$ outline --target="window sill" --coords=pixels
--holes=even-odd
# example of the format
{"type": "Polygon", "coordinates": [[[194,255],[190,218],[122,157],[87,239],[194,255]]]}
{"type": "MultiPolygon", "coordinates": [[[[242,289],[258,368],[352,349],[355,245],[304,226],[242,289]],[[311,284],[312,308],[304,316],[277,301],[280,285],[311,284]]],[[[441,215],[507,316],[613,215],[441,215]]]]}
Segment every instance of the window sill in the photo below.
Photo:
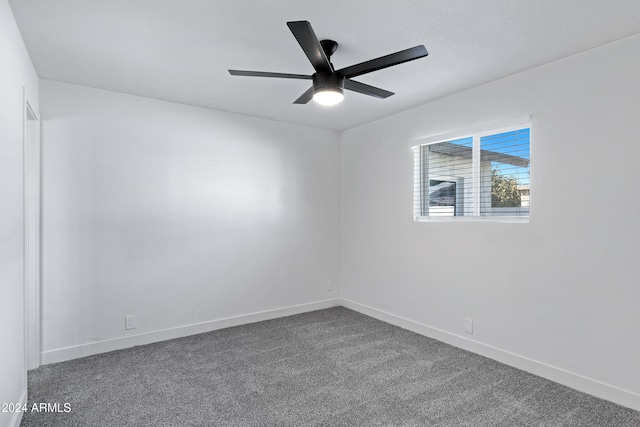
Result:
{"type": "Polygon", "coordinates": [[[528,216],[467,216],[445,217],[425,217],[419,216],[414,218],[414,222],[483,222],[506,223],[529,223],[530,217],[528,216]]]}

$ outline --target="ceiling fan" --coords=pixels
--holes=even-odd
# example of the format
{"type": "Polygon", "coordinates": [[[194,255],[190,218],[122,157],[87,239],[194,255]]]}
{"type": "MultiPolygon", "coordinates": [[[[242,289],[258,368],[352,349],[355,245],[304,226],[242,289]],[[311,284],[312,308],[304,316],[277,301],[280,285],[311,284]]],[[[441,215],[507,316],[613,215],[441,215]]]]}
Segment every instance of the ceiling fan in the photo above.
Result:
{"type": "Polygon", "coordinates": [[[424,57],[428,55],[426,48],[421,45],[347,67],[335,71],[330,59],[338,47],[338,43],[332,40],[318,40],[309,21],[292,21],[287,24],[316,71],[313,75],[306,75],[268,72],[235,70],[228,70],[231,75],[238,76],[268,77],[312,80],[312,87],[295,100],[293,104],[307,104],[311,99],[323,105],[334,105],[343,100],[343,89],[349,90],[378,98],[387,98],[395,93],[352,80],[355,77],[385,68],[424,57]]]}

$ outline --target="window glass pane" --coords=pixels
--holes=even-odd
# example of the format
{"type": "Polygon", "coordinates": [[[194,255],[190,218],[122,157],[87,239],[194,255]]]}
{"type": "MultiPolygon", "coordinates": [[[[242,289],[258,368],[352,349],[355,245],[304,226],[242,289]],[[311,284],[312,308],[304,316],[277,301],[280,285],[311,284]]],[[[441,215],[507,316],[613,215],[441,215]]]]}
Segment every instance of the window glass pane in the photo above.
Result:
{"type": "Polygon", "coordinates": [[[428,200],[428,207],[423,215],[436,216],[459,216],[472,215],[473,211],[472,176],[472,151],[473,139],[470,137],[428,145],[426,160],[428,161],[426,181],[423,185],[428,189],[428,194],[423,194],[424,198],[428,200]]]}
{"type": "Polygon", "coordinates": [[[530,130],[527,128],[503,133],[480,137],[480,214],[488,216],[529,216],[530,150],[529,142],[530,130]]]}
{"type": "Polygon", "coordinates": [[[424,144],[414,146],[414,217],[418,221],[432,217],[446,217],[440,219],[447,220],[456,217],[504,217],[491,220],[501,222],[528,222],[530,206],[530,137],[529,116],[451,133],[440,140],[435,137],[424,138],[424,144]],[[503,130],[491,132],[491,128],[503,130]]]}

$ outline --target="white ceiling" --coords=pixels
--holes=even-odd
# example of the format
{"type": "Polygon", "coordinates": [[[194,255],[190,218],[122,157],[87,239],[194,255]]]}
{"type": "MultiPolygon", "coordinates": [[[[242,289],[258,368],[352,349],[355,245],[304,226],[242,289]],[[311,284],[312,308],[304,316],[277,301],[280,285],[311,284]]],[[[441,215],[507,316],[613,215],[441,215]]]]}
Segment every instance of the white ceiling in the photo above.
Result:
{"type": "Polygon", "coordinates": [[[427,102],[484,83],[619,39],[640,33],[640,0],[396,0],[333,0],[313,1],[287,0],[9,0],[38,74],[42,78],[220,110],[335,130],[344,130],[427,102]],[[310,86],[311,81],[229,76],[228,68],[312,75],[313,69],[285,23],[293,20],[309,20],[319,38],[335,39],[340,45],[331,60],[337,69],[424,43],[430,53],[428,57],[354,78],[359,81],[395,92],[395,96],[382,100],[347,91],[344,102],[334,107],[323,107],[311,102],[305,105],[292,105],[293,101],[310,86]]]}

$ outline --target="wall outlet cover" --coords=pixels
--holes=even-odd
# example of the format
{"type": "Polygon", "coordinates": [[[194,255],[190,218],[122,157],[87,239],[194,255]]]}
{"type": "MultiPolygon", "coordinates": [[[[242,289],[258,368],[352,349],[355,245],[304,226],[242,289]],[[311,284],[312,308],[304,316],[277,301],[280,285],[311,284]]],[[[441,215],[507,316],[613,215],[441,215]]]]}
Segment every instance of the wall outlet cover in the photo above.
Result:
{"type": "Polygon", "coordinates": [[[473,320],[471,319],[465,318],[464,321],[464,331],[469,334],[473,334],[473,320]]]}
{"type": "Polygon", "coordinates": [[[136,316],[134,315],[129,315],[125,316],[125,328],[126,330],[135,329],[137,326],[136,316]]]}

